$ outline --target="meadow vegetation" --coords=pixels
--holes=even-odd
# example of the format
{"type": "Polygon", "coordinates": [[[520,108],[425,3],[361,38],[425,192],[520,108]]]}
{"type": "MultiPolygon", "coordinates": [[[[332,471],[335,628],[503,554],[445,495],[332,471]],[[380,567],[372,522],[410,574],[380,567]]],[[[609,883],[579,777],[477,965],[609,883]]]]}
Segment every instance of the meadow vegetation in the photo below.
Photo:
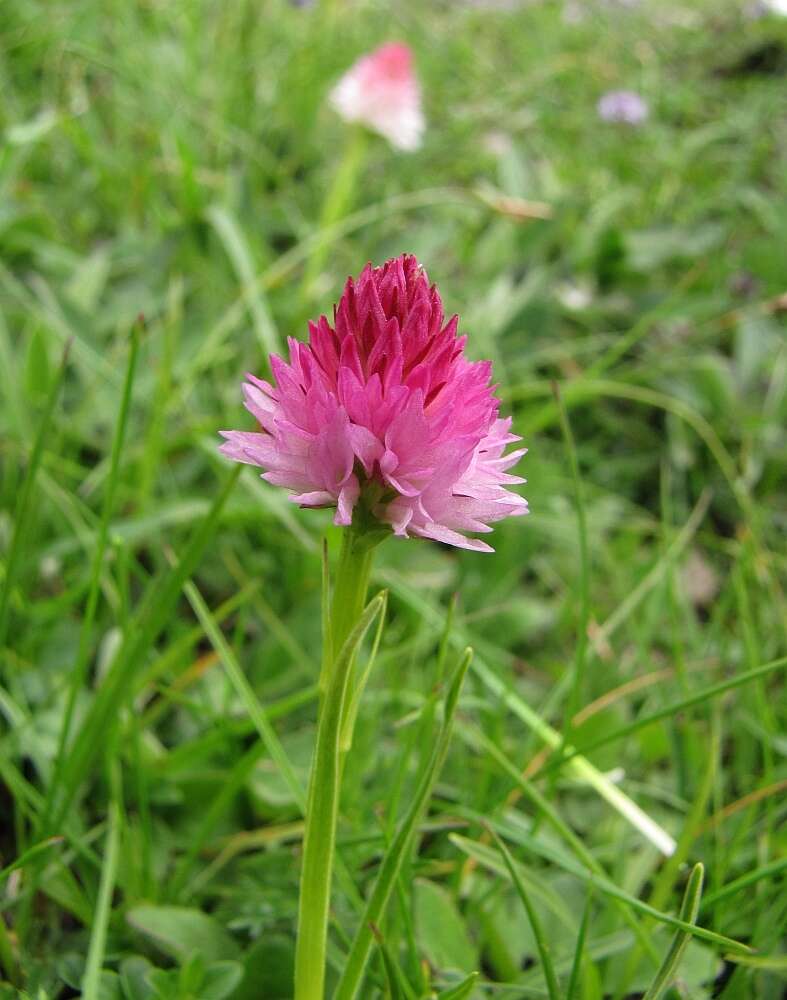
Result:
{"type": "Polygon", "coordinates": [[[346,276],[405,251],[417,254],[468,337],[469,354],[492,359],[500,393],[530,451],[520,466],[532,514],[496,527],[493,556],[393,538],[379,549],[373,586],[388,590],[387,620],[346,765],[329,961],[335,985],[370,889],[436,745],[447,681],[467,644],[474,648],[445,763],[379,928],[361,997],[609,997],[779,998],[785,987],[787,828],[786,646],[787,410],[787,135],[784,96],[787,20],[734,3],[295,3],[14,0],[0,14],[0,998],[108,1000],[284,1000],[290,995],[304,794],[313,739],[320,658],[320,539],[338,547],[330,511],[306,511],[218,454],[218,430],[246,425],[239,383],[339,297],[346,276]],[[402,154],[371,134],[359,142],[325,102],[333,82],[359,54],[392,37],[413,46],[428,125],[422,149],[402,154]],[[637,127],[599,121],[596,101],[620,87],[640,92],[651,114],[637,127]],[[610,800],[618,788],[678,844],[669,859],[610,800]],[[359,158],[338,212],[324,204],[347,157],[359,158]],[[603,777],[588,783],[583,758],[603,777]]]}

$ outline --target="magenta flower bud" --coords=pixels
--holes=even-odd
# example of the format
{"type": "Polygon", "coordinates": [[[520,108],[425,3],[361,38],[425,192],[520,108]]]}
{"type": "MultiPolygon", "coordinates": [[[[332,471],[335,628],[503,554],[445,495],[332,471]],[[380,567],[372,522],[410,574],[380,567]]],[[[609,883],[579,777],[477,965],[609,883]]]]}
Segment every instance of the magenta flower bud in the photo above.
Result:
{"type": "Polygon", "coordinates": [[[490,524],[503,518],[527,513],[527,501],[505,487],[526,481],[507,472],[526,451],[505,449],[520,438],[511,433],[511,419],[498,417],[499,402],[491,384],[491,362],[472,362],[464,354],[465,338],[457,336],[457,316],[445,321],[441,299],[414,256],[403,255],[376,269],[368,264],[356,281],[349,278],[331,324],[325,316],[310,325],[309,344],[289,338],[290,363],[272,355],[273,384],[249,374],[244,388],[245,404],[262,428],[259,432],[227,431],[221,451],[231,459],[265,469],[261,478],[294,491],[290,499],[304,507],[336,506],[335,524],[350,525],[356,517],[388,527],[398,536],[418,535],[468,549],[492,551],[489,545],[464,533],[491,531],[490,524]]]}

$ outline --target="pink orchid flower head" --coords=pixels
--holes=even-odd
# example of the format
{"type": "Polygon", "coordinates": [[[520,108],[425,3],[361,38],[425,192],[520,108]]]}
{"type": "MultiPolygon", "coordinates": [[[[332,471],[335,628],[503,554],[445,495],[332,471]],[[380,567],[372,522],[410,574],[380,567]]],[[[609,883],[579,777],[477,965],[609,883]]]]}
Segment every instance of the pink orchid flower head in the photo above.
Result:
{"type": "Polygon", "coordinates": [[[359,59],[342,77],[331,92],[330,99],[335,110],[348,122],[359,122],[385,137],[396,149],[411,151],[419,147],[425,126],[421,105],[421,92],[413,67],[413,58],[410,48],[402,43],[390,42],[359,59]]]}
{"type": "Polygon", "coordinates": [[[511,433],[511,419],[499,417],[489,361],[470,361],[465,354],[465,338],[457,335],[458,316],[445,320],[441,298],[414,256],[403,255],[375,268],[368,264],[356,280],[349,278],[331,321],[324,316],[309,325],[309,343],[289,339],[289,362],[272,355],[272,383],[248,374],[244,387],[245,405],[260,425],[258,432],[225,431],[222,452],[234,460],[263,468],[262,479],[292,490],[291,500],[304,507],[336,506],[335,524],[370,523],[401,536],[421,536],[468,549],[492,551],[489,545],[466,534],[491,532],[490,524],[503,518],[527,513],[527,501],[506,487],[526,481],[507,472],[526,451],[506,449],[520,438],[511,433]]]}

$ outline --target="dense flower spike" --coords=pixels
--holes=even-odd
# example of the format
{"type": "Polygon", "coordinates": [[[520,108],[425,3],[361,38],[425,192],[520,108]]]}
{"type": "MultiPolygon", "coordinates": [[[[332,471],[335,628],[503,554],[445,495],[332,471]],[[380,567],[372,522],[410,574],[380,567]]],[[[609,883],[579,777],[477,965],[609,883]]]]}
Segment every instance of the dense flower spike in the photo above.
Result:
{"type": "Polygon", "coordinates": [[[464,356],[465,337],[457,337],[457,316],[445,322],[441,298],[414,256],[404,255],[377,269],[368,264],[356,282],[349,278],[331,324],[325,316],[310,325],[309,344],[289,338],[290,364],[275,355],[270,358],[275,385],[250,375],[244,387],[245,404],[263,429],[259,432],[225,431],[222,451],[232,459],[265,468],[262,478],[295,491],[291,499],[303,506],[336,506],[336,524],[350,525],[356,505],[401,536],[417,535],[476,550],[491,551],[491,547],[463,532],[488,532],[490,522],[527,512],[527,501],[504,487],[525,481],[506,472],[524,454],[525,448],[505,453],[508,445],[520,439],[510,432],[511,418],[499,419],[489,361],[472,362],[464,356]]]}
{"type": "Polygon", "coordinates": [[[420,89],[413,70],[411,50],[405,44],[392,42],[384,45],[357,61],[339,81],[331,93],[331,102],[336,110],[346,121],[362,123],[383,136],[396,148],[406,151],[418,149],[425,126],[421,105],[420,89]]]}

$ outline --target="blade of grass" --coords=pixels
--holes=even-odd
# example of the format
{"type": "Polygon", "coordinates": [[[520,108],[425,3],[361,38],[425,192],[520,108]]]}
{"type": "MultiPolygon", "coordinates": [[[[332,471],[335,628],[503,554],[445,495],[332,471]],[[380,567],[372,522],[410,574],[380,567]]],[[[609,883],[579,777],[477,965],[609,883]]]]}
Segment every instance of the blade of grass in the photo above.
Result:
{"type": "Polygon", "coordinates": [[[710,799],[719,763],[720,749],[722,741],[719,722],[717,718],[712,722],[707,751],[707,764],[692,797],[691,805],[683,825],[675,853],[661,868],[649,897],[651,904],[658,909],[663,909],[668,903],[674,883],[682,866],[686,862],[688,855],[701,827],[707,805],[710,799]]]}
{"type": "MultiPolygon", "coordinates": [[[[611,346],[598,357],[581,375],[578,380],[585,381],[598,378],[609,370],[654,327],[662,316],[668,315],[679,299],[679,294],[688,289],[700,275],[701,269],[692,266],[662,300],[653,307],[645,311],[632,325],[628,331],[616,337],[611,346]]],[[[551,402],[542,406],[529,422],[528,427],[530,433],[535,433],[549,426],[559,415],[559,403],[551,402]]]]}
{"type": "Polygon", "coordinates": [[[560,991],[551,956],[549,944],[544,935],[539,918],[534,908],[524,884],[516,868],[512,857],[504,842],[491,827],[489,829],[497,847],[503,857],[513,883],[526,911],[529,922],[535,939],[550,1000],[560,1000],[560,991]]]}
{"type": "Polygon", "coordinates": [[[242,756],[225,776],[220,792],[211,803],[204,816],[190,837],[187,849],[173,871],[168,888],[168,901],[177,902],[189,877],[192,868],[213,830],[247,781],[263,752],[267,750],[266,744],[262,740],[256,743],[242,756]]]}
{"type": "Polygon", "coordinates": [[[787,857],[782,857],[758,868],[730,882],[709,894],[703,899],[701,908],[703,912],[710,909],[720,902],[763,879],[775,878],[787,869],[787,857]]]}
{"type": "Polygon", "coordinates": [[[574,664],[571,691],[566,703],[562,733],[564,743],[570,742],[573,728],[573,719],[580,707],[586,660],[590,606],[590,562],[585,505],[577,452],[566,408],[563,403],[558,383],[554,382],[553,392],[558,409],[560,425],[571,472],[577,523],[577,531],[579,546],[579,611],[577,617],[574,664]]]}
{"type": "Polygon", "coordinates": [[[28,422],[26,407],[23,402],[24,397],[20,391],[21,387],[16,371],[8,330],[2,310],[0,310],[0,384],[2,388],[2,395],[6,402],[6,411],[7,417],[13,425],[16,434],[20,437],[27,432],[28,422]]]}
{"type": "Polygon", "coordinates": [[[770,955],[764,956],[756,955],[748,956],[730,955],[724,957],[728,960],[737,964],[764,971],[772,971],[781,974],[781,978],[787,978],[787,955],[770,955]]]}
{"type": "Polygon", "coordinates": [[[222,207],[215,205],[207,209],[207,218],[216,231],[232,263],[241,284],[241,295],[247,306],[252,319],[257,339],[265,358],[281,350],[280,338],[274,322],[260,282],[256,280],[255,271],[250,252],[243,234],[236,220],[222,207]]]}
{"type": "Polygon", "coordinates": [[[460,983],[455,986],[443,991],[438,994],[438,1000],[466,1000],[471,995],[478,980],[479,976],[479,972],[472,972],[460,983]]]}
{"type": "Polygon", "coordinates": [[[591,883],[587,895],[582,918],[577,936],[572,965],[567,986],[565,1000],[573,1000],[578,986],[585,952],[585,943],[593,899],[593,884],[591,883]]]}
{"type": "MultiPolygon", "coordinates": [[[[784,612],[784,596],[770,563],[770,559],[759,538],[759,523],[758,510],[749,491],[745,477],[739,475],[732,457],[711,424],[693,408],[679,399],[646,387],[612,380],[581,378],[564,385],[564,397],[568,407],[599,395],[624,399],[661,409],[672,414],[691,428],[705,444],[718,466],[745,519],[754,546],[768,575],[774,600],[784,612]]],[[[546,382],[536,381],[509,395],[511,399],[548,395],[552,389],[546,382]]],[[[519,427],[525,437],[540,422],[537,418],[525,428],[519,427]]],[[[547,425],[555,416],[547,415],[547,425]]],[[[782,614],[782,620],[787,622],[787,615],[782,614]]]]}
{"type": "Polygon", "coordinates": [[[26,473],[18,496],[14,518],[14,530],[5,567],[5,576],[0,589],[0,652],[4,648],[8,624],[11,596],[14,589],[24,542],[36,506],[31,500],[39,467],[41,463],[53,416],[60,394],[67,368],[70,344],[67,343],[62,355],[60,365],[49,389],[31,452],[26,473]]]}
{"type": "MultiPolygon", "coordinates": [[[[563,397],[568,407],[598,396],[607,396],[625,399],[661,409],[671,413],[690,426],[706,445],[717,463],[742,510],[747,516],[751,509],[751,500],[745,487],[740,481],[733,459],[708,421],[682,400],[643,386],[611,380],[583,378],[563,384],[563,397]]],[[[522,398],[532,395],[551,395],[551,385],[542,381],[536,381],[509,394],[511,398],[522,398]]],[[[541,411],[538,416],[522,433],[532,432],[534,422],[538,423],[541,411]]],[[[551,422],[557,415],[554,411],[547,422],[551,422]]]]}
{"type": "Polygon", "coordinates": [[[106,737],[119,717],[121,707],[133,685],[135,675],[144,665],[147,652],[166,626],[187,579],[196,567],[218,528],[221,512],[237,481],[240,465],[232,471],[205,518],[196,530],[178,563],[154,583],[128,631],[89,709],[63,769],[61,777],[62,788],[55,791],[59,798],[53,811],[50,827],[57,827],[75,799],[92,765],[106,744],[106,737]]]}
{"type": "MultiPolygon", "coordinates": [[[[573,747],[566,747],[561,761],[567,761],[574,774],[582,781],[592,788],[637,830],[666,856],[670,856],[675,848],[675,840],[634,802],[573,747]]],[[[543,720],[520,696],[506,686],[494,672],[481,662],[474,665],[474,671],[488,689],[494,694],[522,721],[553,749],[558,750],[563,742],[560,733],[543,720]]]]}
{"type": "Polygon", "coordinates": [[[5,881],[10,874],[17,870],[26,866],[30,862],[44,854],[48,853],[53,847],[63,843],[64,839],[62,836],[50,837],[26,850],[14,861],[0,871],[0,886],[5,881]]]}
{"type": "MultiPolygon", "coordinates": [[[[684,821],[674,854],[666,860],[653,880],[653,887],[649,897],[649,904],[658,910],[663,910],[668,904],[678,873],[686,861],[702,824],[703,817],[713,789],[718,769],[721,733],[717,707],[713,712],[706,765],[691,798],[691,803],[684,821]]],[[[619,987],[620,995],[625,995],[636,974],[639,961],[639,952],[634,948],[627,958],[619,987]]]]}
{"type": "MultiPolygon", "coordinates": [[[[675,979],[678,967],[691,936],[688,932],[681,931],[677,933],[667,954],[652,983],[645,994],[642,1000],[659,1000],[667,988],[675,979]]],[[[691,925],[695,922],[699,911],[703,884],[704,870],[702,863],[697,863],[692,870],[685,892],[679,915],[681,920],[691,925]]]]}
{"type": "MultiPolygon", "coordinates": [[[[477,729],[470,730],[463,728],[459,734],[491,758],[514,780],[516,784],[535,806],[546,821],[567,844],[592,874],[601,878],[607,878],[605,870],[580,839],[562,818],[558,812],[540,792],[483,732],[477,729]]],[[[656,964],[657,956],[647,934],[627,908],[621,904],[619,908],[641,946],[656,964]]]]}
{"type": "MultiPolygon", "coordinates": [[[[739,954],[751,954],[751,949],[747,945],[657,910],[619,887],[607,879],[598,878],[567,858],[558,854],[534,838],[522,837],[522,842],[535,852],[550,860],[554,861],[566,870],[587,883],[591,883],[604,895],[623,901],[631,908],[664,924],[689,933],[720,948],[739,954]]],[[[498,874],[507,874],[507,870],[498,857],[489,847],[477,843],[456,833],[450,833],[449,838],[461,851],[477,858],[479,863],[498,874]]]]}
{"type": "Polygon", "coordinates": [[[410,848],[417,826],[429,799],[448,752],[455,714],[464,678],[472,658],[472,650],[466,649],[452,678],[445,698],[442,724],[429,765],[424,771],[409,807],[382,861],[379,872],[353,941],[334,995],[334,1000],[351,1000],[358,995],[373,940],[373,926],[379,925],[394,887],[406,854],[410,848]]]}
{"type": "Polygon", "coordinates": [[[230,680],[255,727],[267,751],[279,770],[302,814],[306,808],[306,793],[275,731],[232,650],[227,642],[195,585],[190,580],[182,588],[208,638],[219,657],[230,680]]]}
{"type": "Polygon", "coordinates": [[[85,1000],[99,1000],[101,971],[103,966],[106,946],[107,932],[111,911],[112,899],[117,873],[121,825],[119,797],[119,774],[116,774],[111,783],[113,791],[108,810],[108,828],[98,896],[92,922],[90,939],[85,970],[82,982],[82,995],[85,1000]]]}
{"type": "Polygon", "coordinates": [[[110,469],[105,488],[100,520],[97,532],[87,600],[81,626],[76,661],[71,671],[68,695],[59,733],[53,775],[47,788],[41,826],[46,828],[50,818],[55,790],[59,786],[77,699],[85,684],[95,617],[99,599],[101,574],[109,535],[109,525],[114,507],[120,471],[120,462],[132,395],[138,351],[138,336],[135,328],[131,333],[129,354],[116,424],[111,447],[110,469]]]}
{"type": "Polygon", "coordinates": [[[598,649],[603,647],[622,623],[628,619],[647,594],[656,587],[683,552],[698,530],[706,514],[712,498],[712,492],[706,489],[702,493],[686,522],[654,565],[637,584],[610,616],[594,633],[594,643],[598,649]]]}
{"type": "Polygon", "coordinates": [[[5,921],[4,917],[0,913],[0,967],[11,985],[22,985],[18,964],[15,953],[5,921]]]}
{"type": "Polygon", "coordinates": [[[787,778],[786,778],[765,787],[757,788],[733,802],[717,810],[703,825],[702,832],[708,832],[724,822],[731,816],[759,802],[764,799],[781,793],[787,790],[787,778]]]}
{"type": "Polygon", "coordinates": [[[341,156],[330,187],[325,197],[316,234],[317,239],[305,269],[301,290],[302,299],[308,300],[318,277],[325,263],[330,245],[330,235],[333,227],[345,217],[351,205],[356,185],[357,175],[363,164],[367,147],[367,137],[365,129],[359,125],[351,125],[348,130],[344,152],[341,156]]]}
{"type": "Polygon", "coordinates": [[[381,933],[377,927],[373,925],[372,929],[376,942],[381,954],[388,987],[389,1000],[416,1000],[415,994],[399,966],[394,960],[381,933]]]}
{"type": "Polygon", "coordinates": [[[63,315],[60,305],[40,273],[36,273],[31,277],[30,286],[17,279],[0,259],[0,283],[8,297],[7,301],[16,300],[23,311],[37,318],[43,328],[59,337],[66,351],[72,350],[76,365],[82,363],[91,376],[99,374],[111,384],[118,382],[117,375],[109,362],[98,352],[70,325],[63,315]]]}
{"type": "MultiPolygon", "coordinates": [[[[760,630],[754,613],[747,583],[747,575],[751,572],[750,565],[753,561],[749,542],[744,545],[743,556],[733,575],[739,618],[741,623],[747,667],[753,667],[762,660],[759,637],[760,630]]],[[[766,732],[771,738],[776,734],[778,727],[773,716],[772,710],[763,681],[759,680],[753,684],[752,694],[757,717],[766,732]]],[[[767,738],[759,741],[762,757],[762,779],[766,785],[772,783],[774,771],[774,756],[771,742],[767,738]]],[[[766,819],[768,830],[768,840],[772,839],[773,815],[773,802],[767,799],[765,806],[766,819]]]]}
{"type": "Polygon", "coordinates": [[[562,758],[549,764],[542,770],[542,774],[549,773],[551,768],[559,767],[582,754],[586,754],[610,743],[618,741],[655,722],[671,717],[677,713],[779,670],[787,666],[786,656],[707,687],[686,698],[673,702],[646,716],[575,748],[567,748],[562,758]]]}
{"type": "MultiPolygon", "coordinates": [[[[570,747],[565,752],[571,762],[571,769],[578,778],[592,788],[636,829],[665,855],[669,856],[676,846],[673,838],[616,786],[588,761],[570,747]]],[[[472,668],[481,683],[546,744],[554,750],[562,746],[561,734],[545,721],[479,656],[474,656],[472,668]]],[[[397,573],[387,570],[379,574],[403,600],[435,625],[442,625],[442,619],[421,593],[416,593],[397,573]]],[[[456,627],[450,638],[453,646],[464,638],[464,630],[456,627]]]]}

